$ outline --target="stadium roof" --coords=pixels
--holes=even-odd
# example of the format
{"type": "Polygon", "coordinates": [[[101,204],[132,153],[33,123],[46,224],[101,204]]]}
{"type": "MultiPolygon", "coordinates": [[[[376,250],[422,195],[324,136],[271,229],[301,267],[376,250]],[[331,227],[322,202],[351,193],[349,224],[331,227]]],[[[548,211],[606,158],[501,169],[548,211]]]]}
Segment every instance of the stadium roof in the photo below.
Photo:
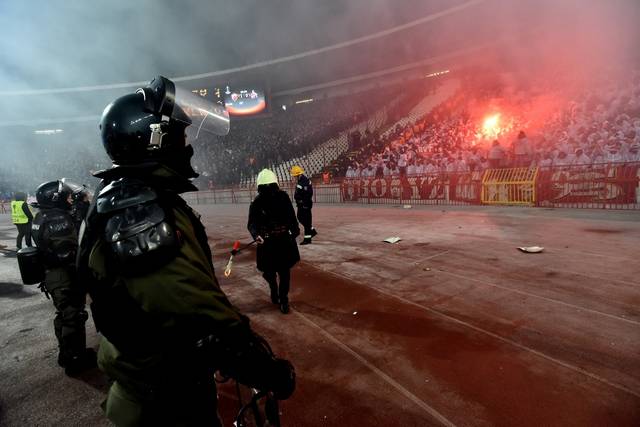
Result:
{"type": "Polygon", "coordinates": [[[98,115],[110,100],[145,83],[158,74],[169,76],[192,88],[242,82],[268,86],[272,93],[286,93],[301,87],[316,86],[335,81],[350,81],[364,74],[384,78],[385,70],[408,67],[468,47],[466,41],[457,39],[450,29],[470,20],[484,0],[376,0],[317,2],[311,0],[260,2],[189,2],[153,1],[132,2],[116,0],[97,8],[95,4],[86,2],[64,3],[64,7],[44,2],[36,6],[15,0],[0,4],[0,50],[4,52],[0,73],[0,125],[25,124],[31,121],[63,118],[86,119],[98,115]]]}

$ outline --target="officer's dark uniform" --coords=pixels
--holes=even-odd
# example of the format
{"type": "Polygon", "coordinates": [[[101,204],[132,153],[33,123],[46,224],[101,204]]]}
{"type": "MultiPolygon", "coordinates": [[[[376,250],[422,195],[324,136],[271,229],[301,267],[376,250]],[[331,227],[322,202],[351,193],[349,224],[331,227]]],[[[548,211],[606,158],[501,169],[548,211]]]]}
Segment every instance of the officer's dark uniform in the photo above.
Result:
{"type": "Polygon", "coordinates": [[[195,174],[189,162],[194,150],[185,144],[185,129],[191,121],[177,104],[167,109],[164,91],[171,91],[174,83],[159,77],[148,87],[118,99],[106,108],[100,123],[103,143],[115,167],[95,175],[103,179],[87,215],[78,260],[79,273],[88,278],[92,312],[96,326],[103,336],[98,356],[99,367],[113,380],[104,408],[108,418],[118,426],[155,426],[160,425],[219,426],[213,371],[220,369],[227,375],[255,388],[274,391],[278,398],[287,399],[293,391],[295,380],[293,368],[287,361],[276,359],[264,341],[251,330],[248,319],[233,306],[222,291],[216,279],[206,232],[197,215],[178,194],[196,189],[189,181],[195,174]],[[154,142],[151,127],[164,133],[157,149],[149,146],[154,142]]]}
{"type": "Polygon", "coordinates": [[[307,244],[311,243],[311,240],[317,233],[312,225],[313,190],[311,181],[302,173],[298,178],[294,195],[297,208],[297,218],[304,228],[304,239],[302,244],[307,244]]]}
{"type": "Polygon", "coordinates": [[[77,280],[75,268],[75,261],[78,245],[77,233],[69,211],[70,206],[66,200],[68,194],[63,189],[59,180],[41,184],[36,193],[39,209],[33,223],[33,235],[45,268],[45,279],[43,291],[50,295],[56,309],[56,316],[54,320],[54,327],[59,346],[58,362],[69,376],[82,370],[95,366],[95,353],[91,350],[86,349],[85,323],[88,317],[85,307],[85,297],[86,291],[77,280]]]}
{"type": "Polygon", "coordinates": [[[66,178],[62,181],[72,189],[72,201],[70,213],[72,217],[77,230],[79,230],[82,222],[86,217],[90,204],[89,200],[91,193],[86,186],[73,183],[69,181],[65,182],[66,178]]]}
{"type": "Polygon", "coordinates": [[[254,239],[259,236],[264,239],[264,243],[257,246],[257,269],[263,272],[263,276],[269,285],[271,293],[271,299],[274,304],[280,304],[281,311],[286,314],[289,310],[289,301],[288,296],[290,284],[290,270],[300,259],[299,253],[295,239],[300,232],[291,201],[287,193],[279,189],[276,183],[258,186],[258,194],[250,206],[248,224],[248,229],[254,239]],[[279,287],[277,279],[276,274],[279,279],[279,287]]]}

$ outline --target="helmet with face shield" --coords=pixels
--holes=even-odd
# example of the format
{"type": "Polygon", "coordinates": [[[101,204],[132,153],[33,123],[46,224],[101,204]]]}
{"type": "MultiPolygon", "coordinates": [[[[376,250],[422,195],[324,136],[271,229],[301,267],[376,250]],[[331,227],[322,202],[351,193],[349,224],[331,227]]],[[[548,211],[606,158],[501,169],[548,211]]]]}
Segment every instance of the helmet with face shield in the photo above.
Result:
{"type": "Polygon", "coordinates": [[[68,199],[71,194],[71,192],[68,187],[63,184],[62,180],[56,180],[43,183],[36,189],[36,199],[39,207],[44,208],[58,208],[67,210],[71,208],[71,205],[68,199]]]}
{"type": "Polygon", "coordinates": [[[145,163],[162,163],[186,175],[196,176],[189,164],[193,151],[188,142],[206,134],[225,135],[229,130],[229,116],[224,107],[209,101],[187,90],[179,88],[170,80],[159,75],[146,86],[115,100],[106,107],[102,115],[99,126],[104,147],[108,155],[116,166],[133,165],[145,163]],[[187,136],[186,128],[191,124],[195,128],[187,136]]]}

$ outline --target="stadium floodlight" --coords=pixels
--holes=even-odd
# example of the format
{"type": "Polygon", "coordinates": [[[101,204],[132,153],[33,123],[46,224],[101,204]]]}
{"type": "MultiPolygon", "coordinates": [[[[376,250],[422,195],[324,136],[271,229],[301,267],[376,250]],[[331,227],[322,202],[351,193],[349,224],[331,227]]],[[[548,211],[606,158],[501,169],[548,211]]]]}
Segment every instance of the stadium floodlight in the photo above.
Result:
{"type": "Polygon", "coordinates": [[[309,99],[304,99],[296,101],[295,104],[301,104],[313,102],[315,100],[312,98],[307,98],[309,99]]]}
{"type": "Polygon", "coordinates": [[[36,130],[35,129],[34,134],[39,135],[49,135],[58,134],[63,132],[63,129],[44,129],[42,130],[36,130]]]}

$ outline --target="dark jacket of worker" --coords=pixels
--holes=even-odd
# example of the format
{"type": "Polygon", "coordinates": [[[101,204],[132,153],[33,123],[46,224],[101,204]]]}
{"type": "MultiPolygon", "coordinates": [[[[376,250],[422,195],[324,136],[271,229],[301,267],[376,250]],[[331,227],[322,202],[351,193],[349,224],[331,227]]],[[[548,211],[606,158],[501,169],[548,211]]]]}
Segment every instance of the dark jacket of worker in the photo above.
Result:
{"type": "Polygon", "coordinates": [[[278,271],[291,268],[301,259],[295,239],[300,233],[299,227],[291,201],[287,193],[279,189],[277,184],[259,185],[257,196],[251,204],[249,212],[248,229],[254,239],[260,235],[265,242],[257,247],[257,268],[261,271],[278,271]]]}
{"type": "Polygon", "coordinates": [[[313,204],[313,189],[311,181],[303,174],[298,177],[298,179],[294,195],[294,199],[298,207],[311,208],[313,204]]]}

